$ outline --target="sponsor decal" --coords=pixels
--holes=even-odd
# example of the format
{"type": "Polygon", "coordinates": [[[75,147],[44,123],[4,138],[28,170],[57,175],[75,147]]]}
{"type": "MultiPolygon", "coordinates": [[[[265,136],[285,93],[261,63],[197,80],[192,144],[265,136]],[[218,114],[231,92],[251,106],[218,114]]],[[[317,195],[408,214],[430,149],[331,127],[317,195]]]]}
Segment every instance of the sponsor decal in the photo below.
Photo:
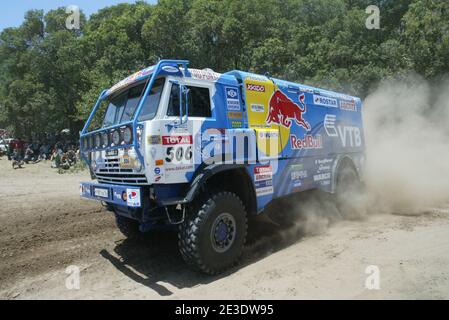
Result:
{"type": "Polygon", "coordinates": [[[127,194],[127,205],[131,207],[140,207],[141,204],[140,189],[127,188],[126,192],[127,194]]]}
{"type": "Polygon", "coordinates": [[[294,165],[290,165],[291,170],[301,170],[305,167],[304,166],[303,164],[292,164],[294,165]]]}
{"type": "Polygon", "coordinates": [[[238,99],[238,90],[239,89],[235,88],[226,87],[226,93],[227,99],[238,99]]]}
{"type": "Polygon", "coordinates": [[[340,103],[340,109],[350,111],[357,111],[356,101],[354,100],[341,100],[340,103]]]}
{"type": "Polygon", "coordinates": [[[271,185],[267,186],[263,186],[261,183],[259,186],[256,186],[256,194],[259,198],[259,196],[263,196],[273,194],[274,190],[273,186],[271,185]]]}
{"type": "Polygon", "coordinates": [[[279,133],[276,131],[259,131],[258,136],[261,139],[268,139],[277,138],[279,137],[279,133]]]}
{"type": "Polygon", "coordinates": [[[273,193],[273,183],[272,178],[273,176],[272,169],[271,165],[264,165],[266,166],[262,166],[254,167],[254,176],[256,191],[257,196],[261,196],[268,195],[273,193]]]}
{"type": "Polygon", "coordinates": [[[254,179],[255,181],[268,180],[273,178],[273,170],[271,167],[271,165],[268,165],[264,166],[254,167],[254,179]]]}
{"type": "Polygon", "coordinates": [[[157,167],[154,169],[154,173],[157,175],[160,175],[161,173],[161,168],[157,167]]]}
{"type": "Polygon", "coordinates": [[[324,125],[326,133],[330,137],[339,137],[341,141],[343,147],[361,147],[362,143],[361,132],[360,128],[355,126],[346,126],[336,125],[336,115],[326,115],[324,121],[324,125]]]}
{"type": "Polygon", "coordinates": [[[240,121],[232,121],[231,123],[231,127],[234,128],[241,128],[243,127],[243,123],[240,121]]]}
{"type": "Polygon", "coordinates": [[[305,95],[303,94],[299,95],[298,99],[299,105],[293,101],[280,90],[276,90],[273,94],[270,100],[269,105],[269,110],[266,122],[268,124],[274,123],[279,124],[287,128],[290,128],[293,120],[295,121],[297,125],[301,126],[307,130],[311,130],[310,124],[303,119],[303,114],[306,113],[305,95]],[[302,108],[299,106],[301,104],[302,108]]]}
{"type": "Polygon", "coordinates": [[[299,86],[299,90],[303,92],[313,93],[314,92],[313,88],[306,87],[304,86],[299,86]]]}
{"type": "Polygon", "coordinates": [[[227,100],[227,109],[231,111],[239,111],[240,109],[240,104],[238,100],[227,100]]]}
{"type": "Polygon", "coordinates": [[[179,72],[179,69],[177,67],[171,66],[164,66],[163,65],[162,70],[169,73],[175,73],[179,72]]]}
{"type": "Polygon", "coordinates": [[[330,172],[328,173],[323,173],[317,174],[313,176],[314,181],[317,182],[325,180],[330,180],[331,177],[331,173],[330,172]]]}
{"type": "Polygon", "coordinates": [[[260,104],[251,104],[251,106],[250,107],[252,112],[264,112],[265,110],[265,109],[264,105],[260,104]]]}
{"type": "Polygon", "coordinates": [[[114,157],[118,156],[118,150],[116,149],[112,149],[114,150],[108,150],[105,152],[105,156],[108,157],[114,157]]]}
{"type": "Polygon", "coordinates": [[[362,143],[361,134],[360,128],[353,126],[339,126],[337,127],[339,134],[343,147],[361,147],[362,143]]]}
{"type": "Polygon", "coordinates": [[[106,95],[109,95],[118,90],[132,83],[137,81],[153,72],[154,66],[151,66],[147,68],[137,72],[123,80],[122,80],[116,84],[107,91],[106,95]]]}
{"type": "Polygon", "coordinates": [[[329,165],[321,165],[319,166],[317,171],[320,172],[325,171],[329,171],[331,170],[331,166],[329,165]]]}
{"type": "Polygon", "coordinates": [[[113,198],[116,200],[123,201],[122,197],[121,192],[114,191],[113,194],[113,198]]]}
{"type": "Polygon", "coordinates": [[[298,191],[300,190],[296,189],[302,187],[302,181],[298,180],[297,180],[295,182],[294,180],[293,186],[293,190],[291,191],[298,191]]]}
{"type": "Polygon", "coordinates": [[[327,159],[319,159],[315,160],[315,164],[318,165],[322,165],[329,164],[333,162],[333,159],[329,158],[325,158],[327,159]]]}
{"type": "Polygon", "coordinates": [[[319,95],[313,95],[313,100],[315,105],[319,105],[329,107],[338,107],[337,100],[333,98],[330,98],[319,95]]]}
{"type": "Polygon", "coordinates": [[[134,163],[134,159],[129,156],[128,154],[124,154],[119,160],[119,164],[120,168],[127,169],[133,168],[134,163]]]}
{"type": "Polygon", "coordinates": [[[151,145],[154,145],[161,144],[161,137],[158,135],[151,135],[147,137],[147,143],[151,145]]]}
{"type": "Polygon", "coordinates": [[[326,132],[329,137],[337,137],[338,135],[335,125],[336,119],[336,115],[328,114],[326,114],[324,119],[324,123],[323,124],[326,132]]]}
{"type": "Polygon", "coordinates": [[[303,139],[300,138],[295,135],[291,134],[293,135],[290,135],[290,140],[292,149],[321,149],[322,147],[322,139],[321,135],[311,136],[313,135],[305,135],[303,139]]]}
{"type": "Polygon", "coordinates": [[[243,113],[241,112],[228,112],[228,118],[231,119],[242,119],[243,115],[243,113]]]}
{"type": "Polygon", "coordinates": [[[256,190],[259,189],[265,189],[264,191],[268,190],[265,188],[271,188],[272,190],[272,181],[271,179],[269,180],[265,180],[257,181],[255,182],[256,190]]]}
{"type": "Polygon", "coordinates": [[[263,85],[252,84],[248,83],[247,85],[246,83],[246,88],[248,91],[265,92],[265,86],[263,85]]]}
{"type": "Polygon", "coordinates": [[[160,182],[160,181],[162,177],[160,176],[155,176],[154,181],[156,182],[160,182]]]}
{"type": "Polygon", "coordinates": [[[239,100],[238,89],[237,88],[227,87],[225,89],[226,93],[227,109],[233,111],[239,111],[240,109],[240,104],[239,100]]]}
{"type": "Polygon", "coordinates": [[[214,81],[218,79],[220,76],[220,74],[215,72],[211,70],[205,70],[193,69],[189,69],[190,72],[193,79],[204,80],[214,81]]]}
{"type": "Polygon", "coordinates": [[[178,166],[167,166],[165,170],[166,173],[169,172],[189,171],[193,171],[194,169],[194,165],[180,165],[178,166]]]}
{"type": "Polygon", "coordinates": [[[292,171],[291,174],[291,180],[293,180],[304,179],[308,177],[307,171],[305,170],[301,170],[299,171],[292,171]]]}
{"type": "Polygon", "coordinates": [[[245,79],[246,80],[261,81],[265,81],[270,80],[266,77],[261,75],[250,74],[252,75],[248,75],[245,79]]]}
{"type": "Polygon", "coordinates": [[[254,172],[255,174],[266,173],[272,173],[272,169],[271,165],[264,165],[266,166],[262,166],[254,167],[254,172]]]}
{"type": "Polygon", "coordinates": [[[162,136],[162,144],[165,145],[169,145],[188,144],[192,144],[192,140],[193,141],[191,134],[190,136],[184,135],[186,136],[162,136]]]}

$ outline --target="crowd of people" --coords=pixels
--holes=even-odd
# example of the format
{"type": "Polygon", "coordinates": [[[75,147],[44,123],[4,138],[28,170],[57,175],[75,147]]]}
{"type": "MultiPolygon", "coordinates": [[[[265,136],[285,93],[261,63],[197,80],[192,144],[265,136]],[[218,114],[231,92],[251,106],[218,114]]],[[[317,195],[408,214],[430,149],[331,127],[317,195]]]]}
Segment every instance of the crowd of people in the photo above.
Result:
{"type": "Polygon", "coordinates": [[[19,138],[15,139],[10,139],[9,143],[6,144],[7,148],[7,154],[8,160],[12,161],[13,168],[22,167],[23,163],[30,164],[34,164],[43,161],[50,160],[52,168],[58,168],[69,169],[72,165],[76,164],[77,160],[79,157],[79,145],[71,141],[63,141],[53,142],[49,140],[35,140],[27,142],[19,138]]]}

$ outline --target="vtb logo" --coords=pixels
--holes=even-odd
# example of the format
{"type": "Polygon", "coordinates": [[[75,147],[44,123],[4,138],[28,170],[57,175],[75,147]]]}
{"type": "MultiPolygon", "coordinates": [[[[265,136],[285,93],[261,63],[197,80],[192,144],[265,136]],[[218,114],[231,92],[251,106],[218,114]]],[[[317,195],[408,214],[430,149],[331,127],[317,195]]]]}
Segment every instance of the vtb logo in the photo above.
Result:
{"type": "Polygon", "coordinates": [[[277,89],[272,96],[269,103],[269,109],[268,116],[266,120],[267,124],[275,123],[280,124],[286,128],[290,128],[292,123],[292,118],[300,126],[301,126],[307,130],[311,130],[310,124],[303,119],[303,115],[306,111],[305,99],[305,95],[301,94],[298,99],[299,103],[302,107],[302,108],[288,97],[284,93],[277,89]]]}

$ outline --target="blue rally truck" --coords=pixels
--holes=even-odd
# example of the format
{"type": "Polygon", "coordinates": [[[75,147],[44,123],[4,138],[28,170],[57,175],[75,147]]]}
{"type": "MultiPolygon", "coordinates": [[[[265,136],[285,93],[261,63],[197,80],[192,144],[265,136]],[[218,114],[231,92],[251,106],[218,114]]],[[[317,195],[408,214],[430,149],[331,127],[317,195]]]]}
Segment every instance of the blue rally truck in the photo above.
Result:
{"type": "Polygon", "coordinates": [[[162,60],[156,64],[134,74],[101,93],[80,136],[81,154],[96,181],[80,183],[80,194],[84,198],[100,201],[115,214],[117,226],[124,235],[130,238],[159,227],[177,226],[179,235],[179,249],[185,261],[196,270],[210,274],[220,273],[235,264],[242,252],[247,233],[247,217],[261,213],[272,200],[288,195],[312,189],[318,189],[335,194],[362,181],[365,153],[360,98],[241,71],[232,71],[221,74],[208,69],[201,70],[189,68],[186,60],[162,60]]]}

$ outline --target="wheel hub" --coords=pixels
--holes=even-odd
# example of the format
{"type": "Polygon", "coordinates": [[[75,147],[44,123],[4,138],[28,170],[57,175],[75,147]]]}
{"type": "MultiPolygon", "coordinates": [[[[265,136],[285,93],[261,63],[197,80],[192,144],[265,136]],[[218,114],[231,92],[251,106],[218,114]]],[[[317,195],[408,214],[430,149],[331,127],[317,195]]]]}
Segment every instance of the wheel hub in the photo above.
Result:
{"type": "Polygon", "coordinates": [[[227,251],[232,245],[234,241],[235,237],[235,219],[228,213],[221,213],[215,220],[212,226],[211,233],[211,241],[213,249],[217,252],[221,253],[227,251]]]}

